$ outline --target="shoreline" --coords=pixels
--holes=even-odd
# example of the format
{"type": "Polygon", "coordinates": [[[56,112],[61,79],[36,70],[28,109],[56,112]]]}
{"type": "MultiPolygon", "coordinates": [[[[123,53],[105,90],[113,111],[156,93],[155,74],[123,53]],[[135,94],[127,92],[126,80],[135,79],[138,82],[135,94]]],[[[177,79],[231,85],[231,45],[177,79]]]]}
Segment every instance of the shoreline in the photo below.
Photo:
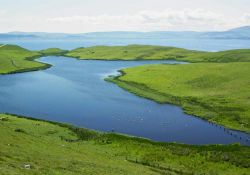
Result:
{"type": "MultiPolygon", "coordinates": [[[[191,111],[187,109],[183,105],[183,101],[185,101],[186,100],[175,96],[173,96],[170,94],[161,93],[155,90],[153,90],[143,85],[131,82],[128,82],[120,80],[119,78],[125,75],[125,72],[121,70],[117,70],[122,74],[115,77],[106,77],[105,80],[114,83],[120,87],[138,96],[152,100],[158,103],[160,103],[165,104],[163,103],[173,104],[178,106],[182,108],[184,112],[207,122],[210,122],[222,126],[231,130],[242,132],[248,134],[250,133],[246,130],[243,130],[214,121],[208,120],[204,117],[198,115],[194,112],[191,111]],[[159,100],[152,97],[156,95],[161,99],[163,100],[159,100]]],[[[27,68],[9,72],[10,73],[0,73],[0,75],[4,75],[21,73],[35,71],[44,70],[52,67],[54,65],[51,65],[47,63],[40,62],[36,60],[43,57],[52,56],[72,58],[79,60],[88,60],[109,61],[157,61],[157,60],[161,61],[165,60],[166,61],[179,61],[174,59],[170,60],[166,59],[151,59],[153,60],[147,59],[124,60],[122,59],[111,60],[99,59],[82,59],[78,57],[74,57],[66,55],[69,52],[63,51],[63,53],[49,53],[43,54],[39,52],[38,52],[40,55],[25,58],[24,60],[38,62],[44,64],[41,67],[27,68]]],[[[191,62],[186,62],[189,63],[191,62]]],[[[193,64],[195,63],[190,63],[193,64]]]]}
{"type": "Polygon", "coordinates": [[[222,145],[218,144],[210,145],[190,145],[174,143],[168,143],[156,142],[146,139],[113,133],[105,133],[77,127],[67,124],[13,115],[0,114],[1,156],[0,166],[2,171],[8,174],[27,174],[28,172],[32,174],[46,174],[49,172],[53,174],[122,174],[146,174],[180,174],[191,175],[199,173],[210,174],[212,169],[220,174],[248,174],[250,166],[248,154],[249,156],[250,147],[238,144],[222,145]],[[28,170],[25,165],[29,166],[28,170]]]}
{"type": "Polygon", "coordinates": [[[0,113],[0,115],[2,114],[10,116],[33,121],[39,121],[48,123],[62,127],[66,128],[70,130],[76,134],[80,139],[81,140],[85,140],[92,139],[96,137],[100,137],[108,135],[112,135],[118,137],[119,137],[130,140],[134,140],[138,141],[142,143],[149,143],[155,145],[172,145],[196,147],[218,146],[226,146],[237,145],[237,144],[243,147],[245,147],[250,148],[250,146],[246,145],[243,145],[237,142],[228,144],[192,144],[173,142],[165,142],[157,141],[147,138],[130,135],[117,132],[112,132],[114,131],[107,132],[81,127],[76,126],[72,124],[59,122],[50,120],[40,119],[32,117],[22,115],[7,113],[0,113]],[[84,136],[80,133],[85,132],[87,133],[87,137],[85,134],[84,136]]]}
{"type": "MultiPolygon", "coordinates": [[[[250,49],[237,49],[214,52],[211,52],[195,50],[191,50],[182,48],[166,46],[154,45],[127,45],[125,46],[95,46],[83,48],[82,47],[71,50],[64,50],[56,48],[49,48],[44,50],[34,51],[23,48],[19,46],[18,47],[27,51],[31,53],[36,53],[40,55],[31,57],[21,58],[24,60],[38,62],[34,60],[41,57],[50,56],[62,56],[70,58],[74,58],[80,60],[89,60],[112,61],[154,61],[158,60],[183,62],[190,63],[208,63],[215,62],[219,63],[242,62],[248,62],[250,61],[246,54],[250,53],[250,49]],[[85,56],[87,57],[77,56],[73,54],[77,50],[83,51],[86,50],[90,51],[91,50],[99,49],[99,47],[104,47],[104,52],[106,48],[108,50],[115,48],[125,49],[124,53],[119,53],[124,55],[119,56],[121,57],[116,57],[112,58],[112,52],[109,57],[108,55],[100,56],[103,58],[98,58],[98,54],[95,56],[91,55],[91,57],[85,56]],[[164,52],[166,51],[165,55],[156,55],[155,57],[151,55],[152,50],[156,49],[157,52],[164,52]],[[140,53],[144,51],[139,49],[138,53],[134,52],[136,48],[141,49],[145,49],[145,53],[140,53]],[[243,54],[235,60],[233,57],[236,54],[243,54]],[[131,53],[135,56],[126,57],[126,52],[131,53]],[[227,60],[223,57],[229,55],[227,60]],[[150,57],[146,57],[148,53],[150,57]],[[136,55],[138,54],[142,54],[141,56],[136,55]]],[[[11,74],[27,72],[32,71],[43,70],[51,67],[51,65],[45,65],[40,67],[20,68],[20,69],[3,73],[0,73],[0,75],[4,75],[11,74]]],[[[5,44],[0,47],[1,49],[5,46],[16,46],[18,45],[5,44]]],[[[91,54],[96,54],[96,51],[91,54]]],[[[98,53],[103,51],[101,49],[98,53]]]]}
{"type": "MultiPolygon", "coordinates": [[[[145,86],[144,86],[140,88],[135,83],[131,84],[124,81],[119,80],[119,77],[121,77],[125,75],[125,72],[121,70],[117,70],[120,74],[120,75],[113,77],[107,77],[103,80],[114,83],[120,87],[136,95],[141,97],[149,99],[161,104],[170,104],[175,105],[182,108],[185,113],[191,115],[196,118],[200,119],[206,122],[215,124],[216,125],[224,127],[233,131],[249,134],[249,133],[243,130],[241,130],[226,126],[222,124],[214,122],[215,121],[210,121],[205,118],[199,116],[194,113],[188,113],[185,109],[181,104],[181,99],[169,95],[169,101],[166,101],[165,99],[162,101],[154,100],[156,99],[152,98],[150,94],[154,95],[158,94],[158,96],[162,97],[166,97],[166,95],[150,89],[145,86]],[[125,84],[125,88],[120,84],[123,83],[125,84]],[[130,86],[131,87],[126,89],[126,86],[130,86]],[[138,89],[134,91],[130,89],[138,89]],[[137,91],[139,90],[140,92],[138,93],[137,91]],[[146,92],[146,96],[145,94],[146,92]]],[[[38,70],[43,70],[51,67],[54,66],[43,62],[37,61],[38,62],[48,65],[48,67],[45,67],[44,69],[40,69],[38,70]]],[[[30,58],[33,60],[38,59],[43,57],[47,57],[48,55],[44,56],[42,56],[30,58]]],[[[62,55],[57,55],[57,57],[61,57],[59,56],[65,57],[62,55]]],[[[19,72],[14,72],[16,73],[12,73],[12,74],[21,73],[19,72]]],[[[72,58],[78,60],[82,61],[81,60],[81,59],[72,58]]],[[[104,61],[106,60],[102,60],[100,61],[104,61]]],[[[122,61],[124,60],[120,60],[118,61],[122,61]]],[[[128,61],[132,61],[134,60],[130,60],[128,61]]],[[[32,70],[35,71],[37,70],[32,70]]]]}
{"type": "Polygon", "coordinates": [[[218,122],[206,119],[205,117],[199,116],[194,112],[191,111],[187,109],[183,106],[183,102],[186,100],[176,96],[172,96],[172,95],[159,92],[155,90],[149,88],[145,85],[132,82],[129,82],[121,80],[118,78],[125,76],[126,74],[123,70],[119,70],[117,71],[121,74],[120,75],[114,76],[109,76],[104,79],[105,81],[110,82],[131,93],[140,97],[155,101],[156,103],[163,104],[169,104],[176,105],[182,108],[184,112],[185,113],[193,116],[207,122],[224,127],[224,128],[229,129],[233,131],[240,132],[250,135],[250,131],[246,130],[241,130],[237,128],[230,126],[225,125],[222,123],[218,123],[218,122]],[[155,96],[159,97],[159,99],[154,98],[155,96]]]}

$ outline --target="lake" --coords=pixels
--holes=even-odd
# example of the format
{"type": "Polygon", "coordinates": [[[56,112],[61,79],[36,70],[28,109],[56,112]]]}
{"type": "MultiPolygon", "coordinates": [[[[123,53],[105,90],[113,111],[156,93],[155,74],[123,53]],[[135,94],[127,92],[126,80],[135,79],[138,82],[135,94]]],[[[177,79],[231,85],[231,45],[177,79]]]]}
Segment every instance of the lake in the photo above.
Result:
{"type": "Polygon", "coordinates": [[[118,69],[146,64],[164,63],[173,64],[182,64],[174,61],[108,61],[86,60],[77,60],[72,58],[58,57],[44,57],[39,60],[53,65],[53,67],[47,70],[17,74],[7,75],[0,75],[0,113],[4,112],[29,116],[42,119],[70,123],[82,127],[109,132],[113,131],[126,134],[148,138],[158,141],[171,142],[175,142],[191,144],[226,144],[239,142],[245,145],[250,145],[249,135],[240,132],[228,130],[220,126],[214,125],[195,117],[185,114],[180,107],[167,104],[159,104],[147,99],[142,98],[128,92],[111,83],[104,81],[104,78],[109,75],[116,75],[118,69]]]}

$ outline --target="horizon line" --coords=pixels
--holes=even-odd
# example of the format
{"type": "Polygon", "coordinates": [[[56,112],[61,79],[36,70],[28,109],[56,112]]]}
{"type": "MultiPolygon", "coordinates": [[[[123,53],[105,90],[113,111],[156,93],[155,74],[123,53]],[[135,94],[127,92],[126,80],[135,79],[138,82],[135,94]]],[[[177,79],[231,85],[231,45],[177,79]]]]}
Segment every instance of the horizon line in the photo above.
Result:
{"type": "Polygon", "coordinates": [[[4,34],[21,33],[40,33],[57,34],[76,34],[74,35],[80,34],[97,33],[105,33],[126,32],[131,33],[135,32],[140,33],[145,33],[162,32],[194,32],[198,33],[213,32],[223,32],[230,31],[236,29],[247,27],[250,27],[250,25],[245,25],[247,26],[242,26],[226,29],[228,30],[208,30],[204,31],[188,30],[157,30],[147,31],[143,31],[123,30],[125,31],[120,30],[116,30],[112,31],[113,30],[103,31],[98,31],[77,33],[73,33],[69,32],[70,33],[64,32],[55,32],[37,31],[14,31],[4,32],[0,32],[0,34],[4,34]]]}

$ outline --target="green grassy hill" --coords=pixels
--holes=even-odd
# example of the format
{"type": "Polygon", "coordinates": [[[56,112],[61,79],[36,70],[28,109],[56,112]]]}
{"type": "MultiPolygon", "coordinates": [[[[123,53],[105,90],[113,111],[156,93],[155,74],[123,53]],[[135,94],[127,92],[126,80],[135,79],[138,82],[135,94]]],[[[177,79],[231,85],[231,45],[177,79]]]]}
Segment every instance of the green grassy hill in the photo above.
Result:
{"type": "Polygon", "coordinates": [[[180,58],[191,56],[196,53],[200,53],[202,52],[194,51],[189,51],[189,50],[172,47],[159,46],[139,45],[131,45],[127,46],[97,46],[85,48],[78,48],[69,52],[65,55],[82,59],[94,59],[115,60],[128,60],[159,59],[178,59],[183,60],[180,58]]]}
{"type": "Polygon", "coordinates": [[[195,64],[175,65],[152,65],[130,68],[122,70],[123,76],[107,79],[116,83],[120,86],[138,95],[149,98],[161,103],[172,103],[182,106],[187,113],[195,115],[216,123],[226,126],[226,127],[243,131],[250,132],[250,63],[193,63],[195,64]]]}
{"type": "Polygon", "coordinates": [[[54,175],[58,174],[77,175],[83,174],[94,175],[98,174],[105,175],[115,174],[117,175],[160,174],[177,175],[175,174],[189,175],[193,174],[222,175],[248,175],[250,168],[250,148],[237,145],[220,146],[222,145],[198,146],[192,146],[168,143],[157,143],[142,139],[113,134],[107,134],[74,127],[62,124],[35,120],[31,119],[19,118],[15,116],[0,114],[0,173],[3,175],[28,174],[49,174],[54,175]]]}
{"type": "Polygon", "coordinates": [[[67,50],[63,50],[59,48],[51,48],[47,49],[39,51],[39,53],[40,53],[44,56],[61,56],[67,53],[68,51],[67,50]]]}
{"type": "Polygon", "coordinates": [[[161,59],[172,60],[184,61],[193,62],[246,62],[250,61],[250,49],[234,50],[225,51],[219,52],[205,52],[189,50],[173,47],[160,46],[140,45],[131,45],[127,46],[97,46],[85,48],[78,48],[68,52],[65,56],[73,57],[81,59],[89,59],[112,60],[163,60],[161,59]]]}
{"type": "Polygon", "coordinates": [[[35,70],[44,69],[50,67],[49,65],[33,61],[35,59],[41,56],[41,54],[36,52],[33,52],[18,46],[14,45],[0,45],[0,74],[4,74],[22,72],[31,71],[35,70]]]}
{"type": "Polygon", "coordinates": [[[172,60],[192,62],[250,62],[250,49],[232,50],[220,52],[205,52],[189,50],[179,48],[162,46],[139,45],[119,46],[97,46],[85,48],[78,48],[70,51],[64,50],[57,48],[51,48],[39,51],[30,51],[21,47],[14,45],[0,45],[0,74],[23,72],[44,69],[50,67],[50,65],[45,64],[34,61],[34,59],[44,56],[65,56],[83,59],[115,60],[172,60]]]}

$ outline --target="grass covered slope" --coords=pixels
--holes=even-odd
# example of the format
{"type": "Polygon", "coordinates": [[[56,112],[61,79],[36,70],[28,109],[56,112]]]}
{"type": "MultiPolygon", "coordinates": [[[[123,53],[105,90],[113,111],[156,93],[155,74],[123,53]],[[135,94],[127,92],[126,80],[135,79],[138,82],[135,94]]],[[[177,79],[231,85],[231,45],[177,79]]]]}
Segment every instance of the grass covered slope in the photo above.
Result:
{"type": "Polygon", "coordinates": [[[34,59],[39,57],[42,56],[40,53],[30,51],[21,47],[14,45],[0,45],[0,74],[4,74],[13,73],[30,71],[48,68],[50,66],[49,65],[33,61],[34,59]]]}
{"type": "Polygon", "coordinates": [[[123,76],[107,79],[116,83],[120,86],[138,95],[149,98],[161,103],[172,103],[182,106],[187,113],[195,115],[216,123],[221,124],[229,128],[250,132],[250,63],[194,63],[196,64],[174,65],[152,65],[130,68],[122,70],[123,76]]]}
{"type": "Polygon", "coordinates": [[[117,156],[117,158],[113,158],[112,153],[112,148],[108,149],[101,149],[106,147],[105,144],[96,144],[92,141],[78,141],[78,138],[76,134],[67,128],[45,122],[28,120],[4,115],[0,115],[0,135],[1,139],[0,146],[1,147],[0,154],[0,174],[4,175],[19,174],[70,174],[74,175],[79,174],[154,174],[149,168],[127,162],[117,156]],[[26,169],[24,165],[31,165],[31,169],[26,169]]]}
{"type": "Polygon", "coordinates": [[[211,52],[205,52],[189,50],[179,48],[162,46],[139,45],[119,46],[97,46],[85,48],[78,48],[70,51],[64,50],[57,48],[51,48],[39,51],[30,51],[21,47],[14,45],[0,45],[0,74],[4,74],[22,72],[38,70],[43,69],[50,67],[50,65],[37,62],[34,61],[34,59],[39,57],[46,56],[65,56],[83,59],[115,60],[173,60],[193,62],[250,62],[250,49],[234,50],[213,53],[211,52]]]}
{"type": "Polygon", "coordinates": [[[202,52],[194,51],[189,51],[189,50],[172,47],[159,46],[141,45],[129,45],[127,46],[96,46],[85,48],[78,48],[67,53],[66,55],[72,57],[76,57],[82,59],[91,59],[112,60],[138,60],[167,59],[171,59],[182,60],[183,57],[186,57],[191,56],[196,53],[200,53],[202,52]]]}
{"type": "Polygon", "coordinates": [[[40,53],[44,56],[61,56],[67,53],[68,51],[67,50],[63,50],[59,48],[51,48],[47,49],[39,51],[39,53],[40,53]]]}
{"type": "Polygon", "coordinates": [[[68,52],[65,56],[73,57],[81,59],[89,59],[112,60],[162,60],[164,59],[169,60],[173,60],[193,62],[246,62],[250,61],[250,49],[234,50],[225,51],[219,52],[205,52],[189,50],[173,47],[160,46],[140,45],[130,45],[126,46],[97,46],[85,48],[78,48],[68,52]]]}
{"type": "Polygon", "coordinates": [[[61,124],[15,117],[15,116],[0,114],[0,174],[54,174],[70,174],[74,175],[81,174],[115,174],[119,175],[158,174],[167,174],[171,175],[180,174],[188,175],[195,174],[245,175],[249,173],[250,167],[250,148],[237,145],[230,145],[224,146],[220,145],[202,146],[192,146],[167,143],[157,143],[146,140],[113,134],[105,134],[65,125],[61,124]],[[24,165],[30,165],[30,168],[26,166],[24,165]]]}

